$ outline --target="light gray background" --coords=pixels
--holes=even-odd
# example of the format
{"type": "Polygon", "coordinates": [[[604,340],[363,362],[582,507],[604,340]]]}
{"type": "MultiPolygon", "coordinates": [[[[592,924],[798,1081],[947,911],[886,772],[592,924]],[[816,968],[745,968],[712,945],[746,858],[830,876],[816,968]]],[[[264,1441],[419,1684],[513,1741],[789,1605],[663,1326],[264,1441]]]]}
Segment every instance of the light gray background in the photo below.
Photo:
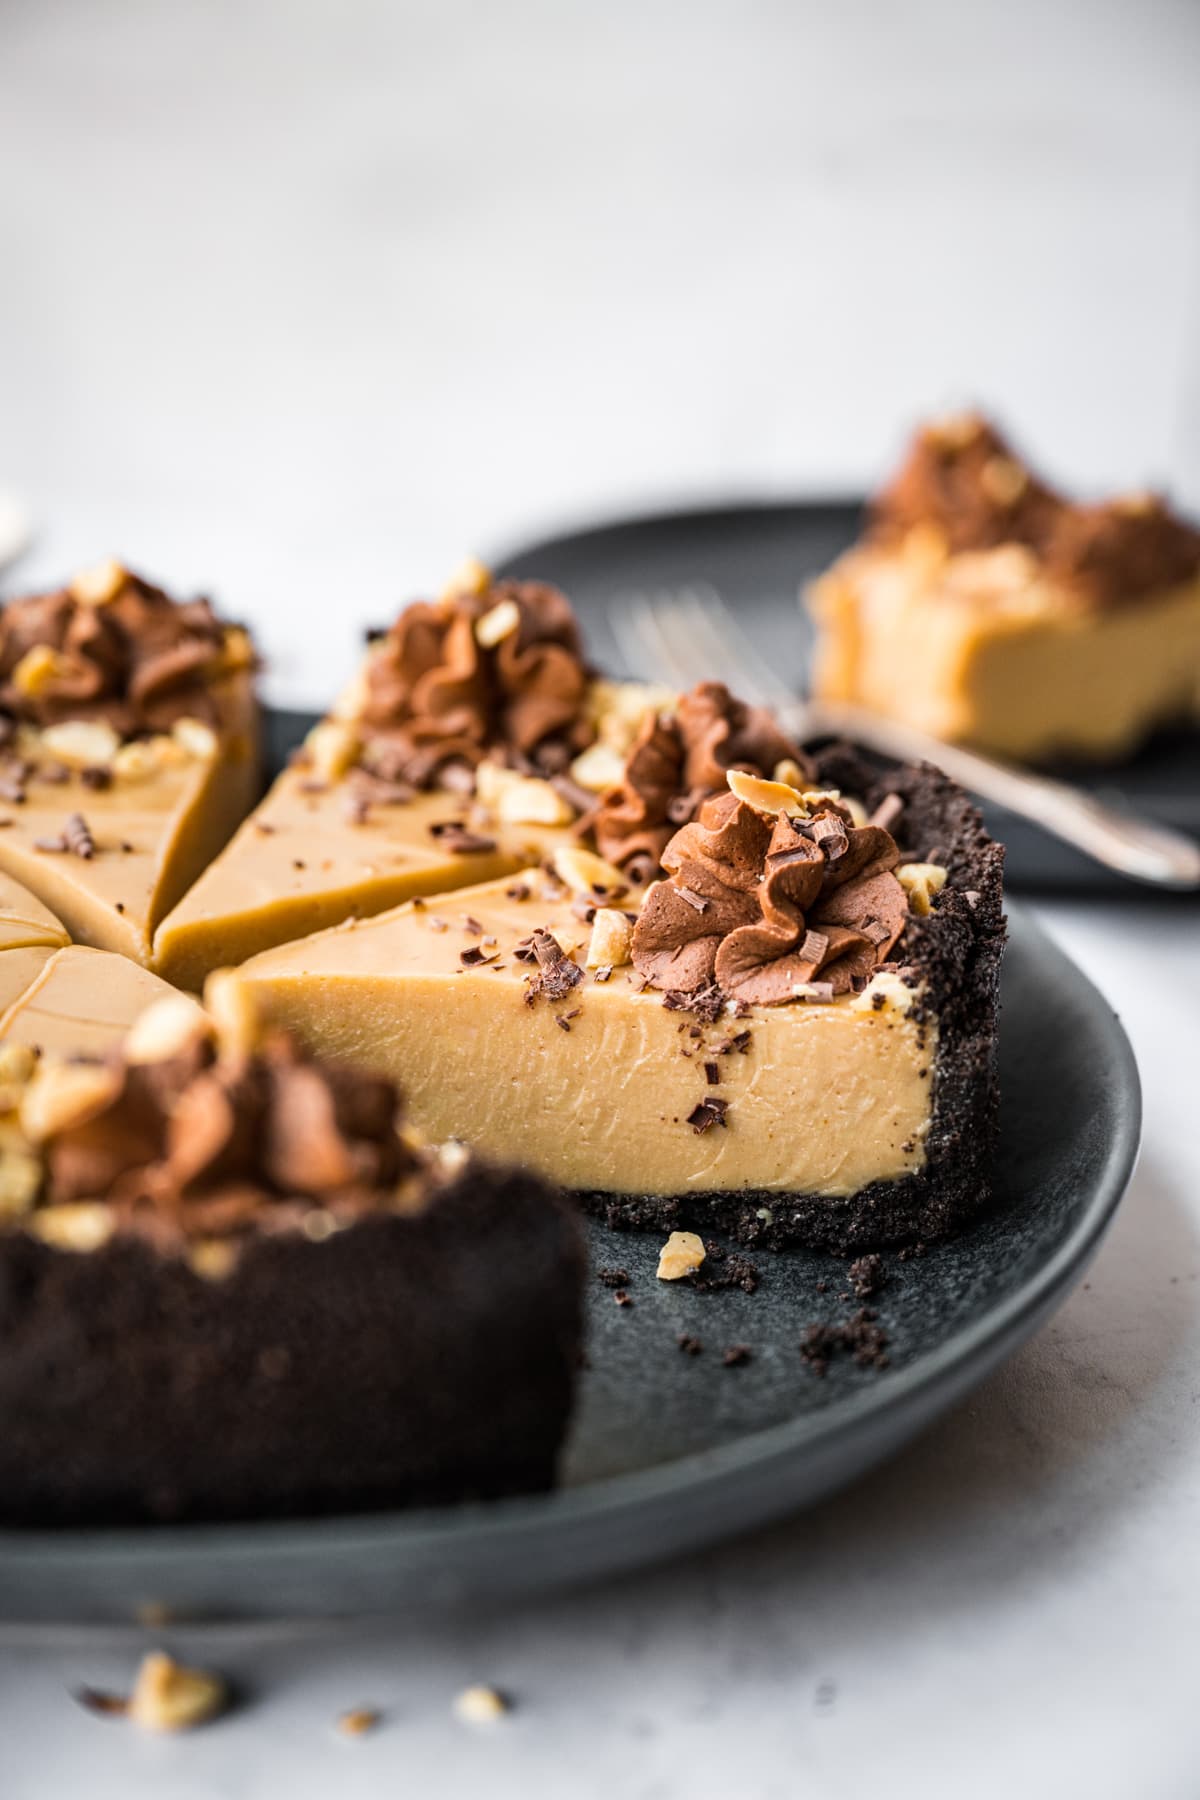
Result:
{"type": "Polygon", "coordinates": [[[184,586],[207,585],[266,631],[275,694],[322,702],[354,656],[352,625],[442,577],[465,553],[595,512],[696,496],[855,489],[879,472],[923,409],[975,397],[999,408],[1052,473],[1089,488],[1167,480],[1200,508],[1200,11],[1190,0],[923,0],[790,4],[785,0],[474,0],[186,0],[7,0],[0,8],[0,482],[26,491],[45,529],[35,571],[48,577],[113,549],[184,586]]]}
{"type": "MultiPolygon", "coordinates": [[[[109,550],[251,617],[268,646],[274,697],[321,703],[354,661],[356,631],[462,556],[610,509],[740,493],[837,492],[873,479],[921,410],[974,397],[998,406],[1052,473],[1089,489],[1160,479],[1200,507],[1200,9],[1182,0],[803,5],[764,0],[406,5],[0,0],[0,481],[29,499],[43,534],[22,576],[49,578],[109,550]]],[[[1060,903],[1038,910],[1127,1015],[1147,1085],[1147,1148],[1129,1200],[1089,1282],[1050,1329],[971,1402],[890,1467],[805,1519],[680,1567],[501,1617],[291,1636],[179,1634],[171,1645],[245,1679],[255,1703],[230,1721],[183,1742],[150,1742],[72,1707],[69,1685],[126,1683],[139,1646],[131,1640],[8,1633],[0,1642],[0,1797],[11,1800],[463,1794],[672,1797],[1050,1795],[1192,1800],[1200,1787],[1195,1647],[1200,1618],[1195,1064],[1200,985],[1194,912],[1060,903]],[[510,1686],[520,1709],[482,1738],[449,1718],[452,1695],[473,1678],[510,1686]],[[331,1729],[338,1710],[368,1701],[386,1709],[380,1733],[349,1744],[331,1729]]]]}

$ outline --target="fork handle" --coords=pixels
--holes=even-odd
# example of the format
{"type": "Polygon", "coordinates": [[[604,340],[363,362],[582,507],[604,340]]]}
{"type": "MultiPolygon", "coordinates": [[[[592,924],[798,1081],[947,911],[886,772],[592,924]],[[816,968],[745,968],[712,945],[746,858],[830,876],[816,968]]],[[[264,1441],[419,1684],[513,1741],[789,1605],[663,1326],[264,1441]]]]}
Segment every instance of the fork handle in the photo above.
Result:
{"type": "Polygon", "coordinates": [[[1181,890],[1200,889],[1200,843],[1171,828],[1137,818],[1067,784],[938,740],[910,725],[848,705],[821,701],[795,705],[788,722],[797,733],[845,736],[881,754],[904,761],[925,760],[939,765],[950,777],[975,794],[1029,820],[1117,872],[1150,885],[1181,890]]]}

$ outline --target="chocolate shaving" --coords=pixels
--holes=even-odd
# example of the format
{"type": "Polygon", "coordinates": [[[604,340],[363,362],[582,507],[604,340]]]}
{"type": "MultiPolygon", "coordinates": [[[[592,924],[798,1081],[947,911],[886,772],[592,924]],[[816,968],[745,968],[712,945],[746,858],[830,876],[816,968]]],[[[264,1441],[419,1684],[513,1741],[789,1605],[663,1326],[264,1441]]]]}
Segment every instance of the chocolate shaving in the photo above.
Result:
{"type": "Polygon", "coordinates": [[[812,840],[821,846],[829,862],[834,863],[846,854],[849,846],[849,840],[845,824],[839,817],[832,815],[824,815],[813,820],[810,828],[812,840]]]}
{"type": "Polygon", "coordinates": [[[670,989],[664,995],[663,1004],[666,1010],[691,1012],[706,1023],[715,1023],[725,1008],[725,996],[717,985],[711,984],[692,990],[670,989]]]}
{"type": "Polygon", "coordinates": [[[471,831],[458,821],[445,821],[429,824],[428,831],[439,843],[442,848],[454,855],[485,854],[496,850],[496,840],[471,831]]]}
{"type": "Polygon", "coordinates": [[[704,1062],[704,1069],[707,1082],[711,1085],[719,1085],[721,1080],[721,1073],[719,1063],[714,1060],[704,1062]]]}
{"type": "Polygon", "coordinates": [[[744,1366],[752,1360],[752,1352],[750,1347],[744,1344],[731,1345],[723,1351],[722,1362],[724,1367],[731,1368],[744,1366]]]}
{"type": "Polygon", "coordinates": [[[715,1125],[726,1127],[729,1102],[714,1096],[706,1096],[693,1110],[688,1116],[686,1121],[699,1136],[715,1125]]]}
{"type": "MultiPolygon", "coordinates": [[[[537,929],[528,942],[538,966],[538,973],[530,982],[525,995],[526,1004],[532,1005],[539,996],[553,1001],[565,998],[584,978],[584,971],[568,958],[552,934],[544,929],[537,929]]],[[[518,945],[516,953],[522,960],[530,960],[521,955],[522,947],[518,945]]]]}
{"type": "Polygon", "coordinates": [[[85,1685],[73,1691],[73,1697],[77,1703],[89,1711],[100,1716],[117,1717],[127,1716],[129,1709],[129,1698],[85,1685]]]}

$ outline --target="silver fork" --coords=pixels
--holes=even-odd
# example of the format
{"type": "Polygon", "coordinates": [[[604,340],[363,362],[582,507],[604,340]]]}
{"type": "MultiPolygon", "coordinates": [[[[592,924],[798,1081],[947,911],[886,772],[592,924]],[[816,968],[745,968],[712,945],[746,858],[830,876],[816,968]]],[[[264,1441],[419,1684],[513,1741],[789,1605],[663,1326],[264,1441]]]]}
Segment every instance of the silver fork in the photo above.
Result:
{"type": "Polygon", "coordinates": [[[1200,845],[1171,828],[1137,819],[1070,785],[935,739],[916,728],[852,706],[805,700],[792,691],[750,641],[715,587],[700,580],[677,588],[621,594],[610,609],[610,625],[630,668],[651,668],[682,688],[704,679],[722,679],[740,698],[772,708],[789,734],[799,739],[826,736],[846,737],[890,758],[934,762],[969,791],[1029,820],[1117,872],[1150,885],[1181,890],[1200,888],[1200,845]]]}

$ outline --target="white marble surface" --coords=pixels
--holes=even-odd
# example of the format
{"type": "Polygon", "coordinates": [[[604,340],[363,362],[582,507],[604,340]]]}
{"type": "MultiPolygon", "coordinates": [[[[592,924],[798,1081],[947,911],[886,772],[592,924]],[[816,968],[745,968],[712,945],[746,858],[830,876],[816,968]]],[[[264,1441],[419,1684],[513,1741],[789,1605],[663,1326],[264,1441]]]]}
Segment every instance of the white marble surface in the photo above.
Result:
{"type": "MultiPolygon", "coordinates": [[[[40,529],[30,580],[113,549],[182,586],[211,585],[268,640],[275,698],[321,701],[352,663],[357,628],[475,546],[499,545],[562,519],[687,496],[857,488],[880,467],[913,413],[970,395],[1000,406],[1056,473],[1087,486],[1158,477],[1200,502],[1200,200],[1199,11],[1184,0],[798,5],[782,0],[614,0],[604,8],[355,0],[8,0],[0,16],[0,483],[29,499],[40,529]]],[[[172,1633],[170,1646],[243,1679],[253,1703],[191,1740],[159,1743],[83,1714],[66,1697],[78,1681],[122,1686],[140,1648],[130,1637],[0,1636],[0,1800],[251,1800],[387,1794],[742,1797],[938,1796],[1190,1800],[1200,1791],[1197,1299],[1200,1168],[1195,1145],[1200,958],[1193,910],[1055,903],[1040,916],[1124,1010],[1146,1082],[1146,1148],[1132,1191],[1088,1281],[1044,1334],[967,1404],[891,1465],[805,1518],[680,1566],[499,1617],[301,1634],[172,1633]],[[486,1736],[450,1718],[452,1695],[477,1678],[511,1689],[518,1709],[486,1736]],[[386,1715],[373,1737],[341,1741],[334,1715],[367,1702],[386,1715]]]]}

